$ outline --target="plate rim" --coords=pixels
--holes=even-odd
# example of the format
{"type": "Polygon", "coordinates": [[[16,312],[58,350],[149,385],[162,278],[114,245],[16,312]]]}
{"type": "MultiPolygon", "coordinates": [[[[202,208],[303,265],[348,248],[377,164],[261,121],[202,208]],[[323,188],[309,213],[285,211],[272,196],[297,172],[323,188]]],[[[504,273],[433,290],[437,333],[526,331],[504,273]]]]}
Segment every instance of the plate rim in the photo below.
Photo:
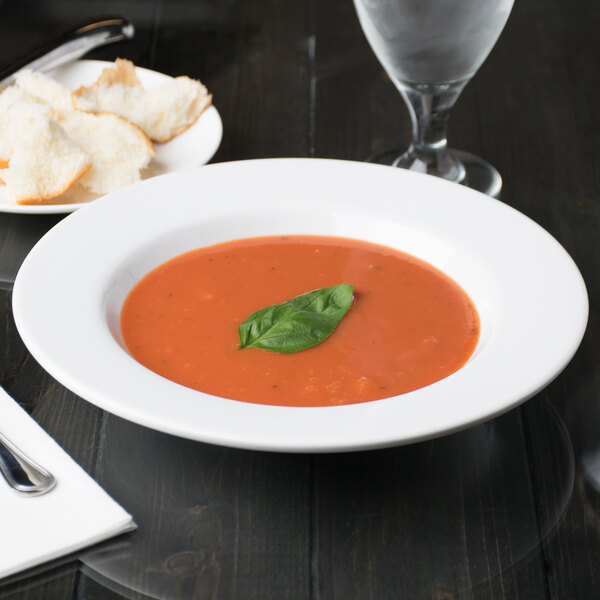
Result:
{"type": "MultiPolygon", "coordinates": [[[[107,196],[62,221],[40,240],[25,260],[16,278],[13,293],[13,311],[18,330],[31,353],[46,370],[65,386],[92,403],[121,417],[164,432],[209,443],[248,449],[291,452],[334,452],[372,449],[412,443],[448,434],[494,417],[518,405],[537,393],[552,381],[568,363],[577,349],[585,332],[589,310],[588,298],[583,279],[573,260],[555,238],[529,218],[508,205],[463,187],[425,175],[357,162],[331,159],[297,158],[257,159],[215,164],[197,169],[157,177],[107,196]],[[203,430],[200,434],[192,427],[172,420],[167,423],[156,419],[154,415],[144,414],[103,397],[103,393],[68,372],[68,368],[55,364],[27,323],[26,289],[43,252],[61,236],[76,232],[81,223],[97,223],[98,213],[117,214],[112,205],[125,200],[122,196],[135,196],[126,200],[134,205],[143,190],[147,198],[151,187],[161,188],[175,178],[217,177],[221,171],[240,170],[249,173],[274,168],[281,177],[287,170],[298,172],[325,169],[347,174],[372,170],[382,178],[397,178],[428,192],[439,191],[455,198],[468,199],[467,206],[494,207],[508,215],[510,219],[540,236],[564,259],[566,267],[577,288],[575,295],[580,308],[572,325],[570,344],[562,349],[562,355],[553,369],[533,382],[517,396],[512,397],[492,410],[472,410],[469,418],[463,418],[432,427],[413,430],[411,435],[399,435],[393,438],[361,437],[359,441],[327,439],[321,431],[319,439],[289,439],[290,431],[271,435],[270,439],[259,438],[255,433],[223,432],[223,423],[213,431],[203,430]]],[[[276,407],[219,399],[219,403],[234,403],[234,413],[247,418],[255,418],[257,414],[284,420],[294,412],[294,419],[307,413],[305,421],[331,419],[334,423],[343,412],[356,414],[349,419],[373,418],[373,413],[396,414],[397,410],[376,408],[388,405],[398,398],[418,402],[431,395],[431,390],[444,394],[449,381],[460,378],[461,371],[432,385],[399,397],[341,407],[276,407]]],[[[176,385],[183,400],[199,393],[168,381],[171,390],[176,385]]],[[[146,369],[128,356],[128,367],[146,369]]],[[[163,377],[153,374],[158,388],[163,377]]]]}

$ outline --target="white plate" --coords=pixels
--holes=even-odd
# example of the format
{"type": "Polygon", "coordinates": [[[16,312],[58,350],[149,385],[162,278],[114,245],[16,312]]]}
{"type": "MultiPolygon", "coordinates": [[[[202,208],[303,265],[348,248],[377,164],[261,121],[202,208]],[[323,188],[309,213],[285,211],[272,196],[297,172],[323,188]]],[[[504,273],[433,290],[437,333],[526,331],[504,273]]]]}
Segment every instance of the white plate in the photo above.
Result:
{"type": "MultiPolygon", "coordinates": [[[[223,130],[221,118],[216,108],[211,105],[192,127],[169,142],[162,144],[154,144],[156,153],[149,166],[142,175],[144,179],[178,170],[206,164],[216,152],[221,142],[223,130]]],[[[56,200],[57,204],[27,205],[18,205],[8,200],[2,185],[0,185],[0,212],[30,214],[59,214],[73,212],[97,197],[90,194],[84,197],[70,195],[56,200]]],[[[73,89],[93,84],[103,69],[115,63],[105,61],[79,60],[49,72],[48,75],[73,89]]],[[[136,67],[136,71],[141,82],[145,89],[153,89],[170,80],[170,76],[147,69],[136,67]]]]}
{"type": "Polygon", "coordinates": [[[13,295],[14,315],[21,336],[34,357],[56,379],[82,397],[108,411],[142,425],[192,439],[241,448],[301,452],[357,450],[408,443],[455,431],[502,413],[537,393],[563,369],[578,347],[587,324],[588,302],[584,282],[575,264],[558,242],[531,220],[505,204],[461,186],[403,170],[369,164],[315,159],[271,159],[217,164],[152,179],[104,197],[60,222],[32,249],[16,278],[13,295]],[[481,340],[471,360],[460,371],[430,386],[396,397],[349,406],[306,408],[270,406],[240,402],[207,395],[168,381],[137,363],[124,349],[118,327],[121,304],[130,290],[145,273],[166,260],[190,249],[231,239],[262,235],[302,233],[351,237],[396,247],[432,263],[458,282],[474,300],[481,319],[481,340]]]}

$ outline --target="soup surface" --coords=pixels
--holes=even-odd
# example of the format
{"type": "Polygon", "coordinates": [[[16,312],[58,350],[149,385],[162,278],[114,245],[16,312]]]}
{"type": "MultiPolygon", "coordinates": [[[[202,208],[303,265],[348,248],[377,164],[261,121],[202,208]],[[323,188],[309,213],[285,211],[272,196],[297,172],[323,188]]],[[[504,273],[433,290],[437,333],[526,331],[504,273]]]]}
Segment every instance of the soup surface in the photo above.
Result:
{"type": "Polygon", "coordinates": [[[194,250],[170,260],[146,275],[129,294],[121,312],[121,329],[126,346],[134,358],[153,371],[173,381],[216,396],[255,403],[291,406],[327,406],[365,402],[402,394],[436,382],[462,367],[476,348],[479,336],[479,319],[472,301],[454,281],[432,266],[400,251],[359,240],[320,236],[273,236],[243,239],[194,250]],[[340,283],[355,285],[352,305],[329,338],[315,347],[289,354],[253,348],[239,349],[238,325],[256,311],[307,292],[340,283]]]}

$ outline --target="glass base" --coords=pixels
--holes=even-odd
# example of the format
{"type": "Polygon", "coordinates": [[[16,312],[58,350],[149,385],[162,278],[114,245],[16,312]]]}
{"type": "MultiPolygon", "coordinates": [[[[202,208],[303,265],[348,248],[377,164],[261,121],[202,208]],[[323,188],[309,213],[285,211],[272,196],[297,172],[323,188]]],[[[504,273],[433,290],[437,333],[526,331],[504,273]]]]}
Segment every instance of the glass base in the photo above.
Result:
{"type": "MultiPolygon", "coordinates": [[[[450,150],[451,154],[462,163],[464,170],[464,176],[461,169],[461,176],[456,182],[483,193],[490,196],[499,198],[502,186],[502,180],[500,175],[496,169],[486,161],[472,154],[463,151],[455,150],[450,150]]],[[[380,164],[393,166],[397,166],[401,158],[405,158],[405,154],[397,150],[395,151],[389,151],[377,156],[371,157],[366,161],[380,164]]],[[[420,161],[414,161],[408,170],[426,173],[428,172],[426,164],[420,161]]]]}

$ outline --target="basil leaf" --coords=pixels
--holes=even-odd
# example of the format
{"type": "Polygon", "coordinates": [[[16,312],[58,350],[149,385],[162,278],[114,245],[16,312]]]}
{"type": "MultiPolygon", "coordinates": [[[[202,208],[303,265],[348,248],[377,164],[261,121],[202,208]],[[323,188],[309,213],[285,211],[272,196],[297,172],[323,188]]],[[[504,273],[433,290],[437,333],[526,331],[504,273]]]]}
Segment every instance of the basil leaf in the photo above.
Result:
{"type": "Polygon", "coordinates": [[[333,286],[312,291],[293,298],[286,302],[264,308],[250,315],[238,328],[241,349],[249,347],[260,348],[283,353],[292,353],[312,347],[322,342],[332,333],[339,322],[349,309],[352,301],[354,286],[346,284],[338,284],[333,286]]]}

